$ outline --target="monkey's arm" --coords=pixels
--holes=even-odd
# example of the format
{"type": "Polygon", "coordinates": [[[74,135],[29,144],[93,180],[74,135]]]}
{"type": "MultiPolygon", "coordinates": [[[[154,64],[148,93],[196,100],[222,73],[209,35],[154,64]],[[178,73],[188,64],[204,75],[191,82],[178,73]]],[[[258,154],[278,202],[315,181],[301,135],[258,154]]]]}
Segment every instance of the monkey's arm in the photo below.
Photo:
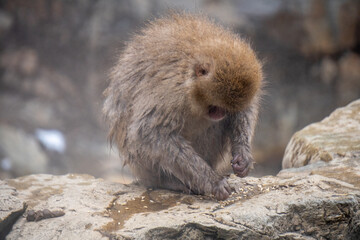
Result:
{"type": "Polygon", "coordinates": [[[231,131],[230,136],[231,140],[232,154],[233,158],[231,162],[234,172],[237,176],[241,177],[245,177],[253,166],[253,158],[251,152],[251,143],[257,119],[258,111],[258,98],[256,97],[248,108],[232,117],[230,125],[231,125],[231,131]]]}
{"type": "MultiPolygon", "coordinates": [[[[149,169],[155,167],[169,177],[164,179],[170,181],[173,176],[180,181],[185,187],[196,193],[208,195],[213,194],[219,200],[225,200],[229,195],[231,190],[226,180],[217,174],[204,159],[202,159],[189,143],[180,134],[183,124],[182,115],[177,113],[181,110],[175,109],[173,114],[165,114],[159,108],[162,106],[158,105],[152,111],[148,111],[145,117],[141,118],[138,122],[133,122],[134,126],[129,128],[137,131],[128,134],[132,135],[128,141],[134,141],[130,150],[136,157],[133,159],[139,159],[138,165],[146,164],[149,169]]],[[[159,184],[164,187],[169,186],[167,183],[159,184]]]]}
{"type": "Polygon", "coordinates": [[[159,165],[161,169],[165,174],[169,174],[175,177],[188,188],[195,193],[208,195],[212,194],[219,200],[224,200],[230,195],[231,190],[226,180],[213,171],[213,170],[180,135],[176,134],[170,134],[172,135],[159,137],[157,144],[146,145],[151,149],[152,153],[159,156],[159,165]]]}

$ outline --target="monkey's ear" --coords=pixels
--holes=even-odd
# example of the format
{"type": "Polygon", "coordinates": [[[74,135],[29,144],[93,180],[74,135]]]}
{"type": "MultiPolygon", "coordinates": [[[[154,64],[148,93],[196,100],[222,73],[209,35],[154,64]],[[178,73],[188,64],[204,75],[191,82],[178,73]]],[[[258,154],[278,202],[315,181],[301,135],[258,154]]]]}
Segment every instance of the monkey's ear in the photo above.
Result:
{"type": "Polygon", "coordinates": [[[196,76],[199,77],[206,75],[209,73],[209,68],[210,68],[209,64],[195,64],[194,71],[196,76]]]}

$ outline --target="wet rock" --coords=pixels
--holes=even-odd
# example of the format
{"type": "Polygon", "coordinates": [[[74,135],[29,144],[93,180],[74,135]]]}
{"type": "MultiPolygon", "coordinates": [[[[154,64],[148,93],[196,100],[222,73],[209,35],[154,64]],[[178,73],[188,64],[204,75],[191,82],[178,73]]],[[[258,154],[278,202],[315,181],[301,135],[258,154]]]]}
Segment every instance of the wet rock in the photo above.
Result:
{"type": "Polygon", "coordinates": [[[0,127],[0,147],[3,155],[10,161],[11,165],[10,171],[14,172],[15,176],[20,176],[32,173],[42,173],[46,171],[47,167],[48,159],[46,155],[41,148],[39,144],[34,137],[26,133],[20,129],[17,129],[8,125],[1,124],[0,127]]]}
{"type": "Polygon", "coordinates": [[[331,115],[320,122],[312,124],[294,134],[286,149],[282,164],[283,168],[299,167],[319,161],[323,161],[327,162],[339,157],[360,158],[360,100],[356,100],[345,107],[335,110],[331,115]]]}
{"type": "Polygon", "coordinates": [[[329,163],[321,162],[312,165],[311,171],[308,166],[300,168],[283,170],[279,175],[260,178],[247,177],[242,179],[231,174],[229,181],[234,193],[227,200],[218,202],[209,197],[190,195],[158,189],[147,189],[135,184],[125,185],[109,182],[86,175],[75,175],[71,174],[62,176],[42,175],[34,175],[8,180],[1,185],[14,187],[18,192],[18,198],[27,203],[29,211],[41,211],[62,212],[64,215],[35,222],[29,222],[24,215],[15,224],[6,239],[51,239],[55,238],[110,239],[267,239],[357,239],[352,237],[360,231],[358,221],[359,217],[360,185],[351,178],[360,173],[360,158],[341,161],[341,166],[335,161],[329,163]],[[347,168],[348,172],[344,177],[343,171],[338,171],[340,167],[347,168]]]}

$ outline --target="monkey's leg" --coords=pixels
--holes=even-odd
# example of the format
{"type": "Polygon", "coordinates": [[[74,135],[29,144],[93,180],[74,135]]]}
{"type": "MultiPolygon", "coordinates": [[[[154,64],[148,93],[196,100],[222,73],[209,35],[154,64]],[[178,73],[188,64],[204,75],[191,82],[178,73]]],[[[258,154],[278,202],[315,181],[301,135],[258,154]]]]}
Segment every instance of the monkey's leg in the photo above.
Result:
{"type": "Polygon", "coordinates": [[[175,177],[172,175],[166,174],[162,171],[158,169],[156,170],[152,167],[146,167],[146,165],[132,162],[130,166],[134,175],[140,177],[137,181],[144,185],[148,187],[162,188],[177,191],[183,192],[188,194],[192,191],[187,187],[175,177]],[[157,173],[156,175],[154,172],[155,170],[157,173]]]}
{"type": "Polygon", "coordinates": [[[161,156],[159,163],[158,161],[159,166],[163,172],[176,178],[183,184],[193,192],[200,194],[210,195],[212,194],[219,200],[223,200],[227,198],[231,192],[231,190],[226,180],[217,174],[195,151],[180,135],[171,135],[169,136],[163,136],[163,138],[159,139],[156,144],[152,143],[145,144],[148,148],[143,150],[154,153],[156,155],[161,156]]]}
{"type": "Polygon", "coordinates": [[[232,154],[233,158],[231,162],[232,167],[235,174],[240,177],[245,177],[253,167],[253,158],[251,152],[251,142],[253,135],[254,129],[256,124],[258,112],[258,107],[257,100],[256,98],[250,107],[244,111],[239,113],[232,117],[231,122],[232,129],[231,138],[232,154]]]}
{"type": "Polygon", "coordinates": [[[176,178],[173,176],[164,176],[163,175],[162,180],[159,184],[159,187],[167,189],[170,189],[175,191],[179,191],[184,193],[189,194],[191,193],[191,190],[186,186],[182,183],[176,178]]]}

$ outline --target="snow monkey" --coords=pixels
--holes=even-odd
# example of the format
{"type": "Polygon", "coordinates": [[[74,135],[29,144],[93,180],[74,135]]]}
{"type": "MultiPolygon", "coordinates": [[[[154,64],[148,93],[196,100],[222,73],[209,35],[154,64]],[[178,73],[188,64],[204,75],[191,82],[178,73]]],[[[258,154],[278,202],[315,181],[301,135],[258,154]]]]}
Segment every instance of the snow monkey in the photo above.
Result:
{"type": "Polygon", "coordinates": [[[133,173],[140,182],[148,186],[157,187],[206,195],[212,195],[218,200],[223,200],[229,197],[231,190],[226,178],[217,171],[220,164],[231,165],[235,174],[240,177],[246,176],[252,167],[251,142],[258,114],[258,105],[262,82],[262,66],[249,44],[240,37],[203,16],[176,13],[151,22],[128,42],[111,73],[109,87],[104,91],[105,99],[103,112],[110,125],[109,139],[117,145],[125,164],[129,165],[133,173]]]}

